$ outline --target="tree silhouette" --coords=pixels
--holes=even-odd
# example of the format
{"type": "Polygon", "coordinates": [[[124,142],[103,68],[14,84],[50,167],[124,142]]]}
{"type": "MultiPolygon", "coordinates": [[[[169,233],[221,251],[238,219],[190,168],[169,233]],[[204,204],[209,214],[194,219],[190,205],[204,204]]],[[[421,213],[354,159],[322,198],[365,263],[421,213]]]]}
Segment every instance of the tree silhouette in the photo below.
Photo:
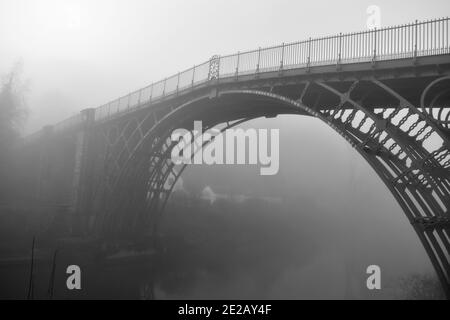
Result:
{"type": "Polygon", "coordinates": [[[10,178],[9,176],[10,172],[9,168],[12,162],[12,151],[13,147],[20,135],[21,129],[27,115],[27,110],[25,102],[25,98],[26,86],[21,78],[22,72],[22,63],[16,63],[8,74],[1,77],[0,90],[0,203],[6,201],[10,178]]]}

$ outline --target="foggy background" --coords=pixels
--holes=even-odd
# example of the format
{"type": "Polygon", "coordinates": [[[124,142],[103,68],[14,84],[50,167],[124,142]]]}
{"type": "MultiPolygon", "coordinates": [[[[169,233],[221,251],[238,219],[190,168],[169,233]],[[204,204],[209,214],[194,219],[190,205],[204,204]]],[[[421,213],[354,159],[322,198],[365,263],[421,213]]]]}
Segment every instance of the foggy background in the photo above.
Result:
{"type": "MultiPolygon", "coordinates": [[[[28,0],[0,0],[0,74],[6,73],[17,60],[23,63],[24,77],[29,80],[27,99],[29,118],[23,131],[29,133],[74,114],[85,108],[97,106],[204,61],[216,54],[225,54],[321,36],[366,29],[367,7],[374,4],[380,6],[382,27],[449,15],[450,7],[448,0],[412,1],[348,1],[243,0],[189,1],[98,0],[94,1],[28,0]]],[[[340,136],[316,119],[297,116],[281,116],[275,119],[251,121],[243,127],[280,128],[280,173],[273,177],[261,177],[257,167],[191,166],[186,170],[179,190],[209,201],[213,207],[219,198],[238,203],[244,199],[261,199],[271,204],[263,215],[283,216],[287,222],[278,230],[281,238],[286,232],[292,235],[289,253],[293,260],[286,262],[265,289],[267,298],[342,298],[348,295],[348,284],[365,278],[365,268],[373,263],[382,267],[382,284],[393,285],[398,278],[413,273],[433,273],[432,267],[416,235],[394,198],[369,166],[340,136]],[[298,225],[298,229],[282,229],[288,225],[298,225]]],[[[236,268],[229,279],[214,280],[214,273],[199,276],[180,297],[232,297],[243,298],[260,297],[258,268],[264,269],[265,261],[252,264],[251,272],[236,268]]],[[[361,292],[360,283],[356,283],[350,296],[354,298],[367,297],[367,292],[361,292]]],[[[255,227],[270,227],[271,219],[254,220],[255,227]]],[[[165,223],[175,222],[177,214],[169,210],[165,223]]],[[[178,295],[161,290],[160,295],[170,298],[178,295]]],[[[384,291],[382,295],[392,297],[391,291],[384,291]]],[[[189,238],[189,230],[184,230],[185,236],[189,238]]],[[[237,223],[242,218],[236,213],[237,223]]]]}

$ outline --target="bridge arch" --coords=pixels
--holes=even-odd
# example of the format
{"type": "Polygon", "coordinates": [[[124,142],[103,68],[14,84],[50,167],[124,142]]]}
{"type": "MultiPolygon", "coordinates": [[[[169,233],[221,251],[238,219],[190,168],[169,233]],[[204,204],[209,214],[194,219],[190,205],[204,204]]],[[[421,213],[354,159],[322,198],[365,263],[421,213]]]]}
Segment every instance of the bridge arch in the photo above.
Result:
{"type": "MultiPolygon", "coordinates": [[[[426,143],[435,132],[436,126],[426,123],[417,129],[424,118],[417,108],[410,108],[398,93],[386,92],[399,100],[398,106],[390,109],[384,107],[378,112],[373,108],[368,108],[361,99],[352,96],[360,83],[356,80],[350,87],[342,89],[319,82],[306,82],[298,99],[293,99],[271,90],[236,89],[215,91],[191,100],[177,107],[171,108],[170,112],[159,118],[151,112],[141,120],[132,119],[121,134],[124,142],[119,155],[126,155],[122,165],[117,171],[111,185],[110,199],[106,214],[99,222],[104,232],[130,231],[137,227],[149,227],[156,229],[166,203],[176,183],[186,166],[177,167],[170,161],[170,153],[175,144],[170,139],[171,132],[178,128],[190,129],[194,120],[203,120],[205,129],[224,124],[224,129],[255,118],[275,116],[279,114],[296,114],[312,116],[324,122],[350,143],[375,171],[400,205],[421,241],[447,293],[449,289],[449,271],[450,235],[447,218],[449,207],[450,182],[447,174],[442,177],[442,172],[448,169],[447,158],[449,154],[447,141],[443,140],[442,145],[433,150],[426,147],[426,143]],[[324,109],[317,108],[318,101],[308,96],[311,87],[320,88],[328,97],[334,97],[333,104],[324,109]],[[151,119],[151,125],[143,126],[151,119]]],[[[384,86],[376,83],[381,89],[386,90],[384,86]]],[[[440,131],[437,136],[446,138],[440,131]]]]}

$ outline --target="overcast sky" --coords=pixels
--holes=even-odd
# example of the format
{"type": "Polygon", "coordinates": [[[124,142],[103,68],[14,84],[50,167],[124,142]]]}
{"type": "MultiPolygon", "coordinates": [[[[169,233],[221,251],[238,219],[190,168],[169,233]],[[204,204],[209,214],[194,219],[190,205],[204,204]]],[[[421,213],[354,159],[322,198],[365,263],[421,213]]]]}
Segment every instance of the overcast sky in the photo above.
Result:
{"type": "Polygon", "coordinates": [[[32,112],[27,127],[27,131],[39,128],[44,124],[54,122],[87,107],[95,107],[117,97],[206,60],[214,54],[224,54],[318,36],[366,29],[367,10],[370,5],[378,5],[381,10],[381,25],[389,25],[444,16],[450,12],[450,2],[446,0],[413,1],[393,0],[342,0],[338,1],[262,0],[66,0],[0,0],[0,74],[7,72],[15,61],[23,60],[25,77],[30,80],[28,103],[32,112]]]}

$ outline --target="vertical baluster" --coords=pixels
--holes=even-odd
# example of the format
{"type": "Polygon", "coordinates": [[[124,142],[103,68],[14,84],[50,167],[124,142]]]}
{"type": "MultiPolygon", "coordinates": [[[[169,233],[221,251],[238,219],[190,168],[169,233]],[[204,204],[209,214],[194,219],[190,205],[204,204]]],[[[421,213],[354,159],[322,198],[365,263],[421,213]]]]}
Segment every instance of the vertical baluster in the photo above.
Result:
{"type": "Polygon", "coordinates": [[[153,92],[154,88],[154,84],[153,82],[151,86],[150,93],[149,102],[151,103],[153,99],[153,92]]]}
{"type": "Polygon", "coordinates": [[[394,52],[394,56],[397,56],[398,54],[398,42],[399,44],[398,37],[398,28],[396,27],[393,28],[394,36],[394,49],[393,47],[394,52]]]}
{"type": "Polygon", "coordinates": [[[404,24],[404,49],[403,56],[406,58],[409,51],[409,32],[408,34],[409,28],[407,23],[405,26],[404,24]]]}
{"type": "Polygon", "coordinates": [[[359,57],[363,57],[363,55],[361,51],[361,38],[362,40],[361,36],[361,32],[359,32],[357,33],[356,42],[357,50],[357,54],[359,57]]]}
{"type": "Polygon", "coordinates": [[[429,26],[427,22],[425,22],[424,27],[424,43],[425,49],[424,47],[425,54],[428,54],[429,44],[429,39],[428,35],[429,31],[429,26]]]}
{"type": "Polygon", "coordinates": [[[324,50],[323,49],[323,42],[321,39],[317,41],[318,51],[318,58],[320,62],[323,62],[323,58],[322,55],[324,50]]]}
{"type": "Polygon", "coordinates": [[[400,50],[399,48],[400,52],[399,52],[400,54],[401,59],[403,57],[404,47],[404,30],[403,26],[401,26],[399,31],[400,33],[400,50]]]}
{"type": "Polygon", "coordinates": [[[307,62],[307,66],[310,67],[311,63],[311,36],[308,41],[308,53],[307,62]]]}
{"type": "Polygon", "coordinates": [[[390,31],[391,38],[390,47],[390,55],[393,56],[395,55],[395,29],[391,28],[390,31]]]}
{"type": "Polygon", "coordinates": [[[414,27],[415,26],[411,25],[409,27],[409,52],[413,53],[414,51],[414,27]]]}
{"type": "Polygon", "coordinates": [[[300,65],[303,64],[304,60],[304,56],[303,58],[304,52],[304,45],[303,47],[304,42],[303,41],[299,43],[298,42],[297,47],[296,61],[296,65],[300,65]]]}
{"type": "MultiPolygon", "coordinates": [[[[443,43],[442,43],[444,50],[447,46],[448,47],[448,17],[443,23],[442,27],[443,27],[442,33],[443,35],[443,43]],[[446,28],[447,25],[447,30],[446,28]]],[[[445,53],[448,51],[444,51],[445,53]]]]}
{"type": "Polygon", "coordinates": [[[322,40],[320,39],[315,40],[317,41],[317,58],[320,64],[322,61],[322,40]]]}
{"type": "Polygon", "coordinates": [[[433,28],[432,28],[433,26],[431,22],[429,22],[428,27],[429,31],[428,29],[429,45],[428,50],[428,54],[432,54],[431,53],[433,46],[433,36],[432,31],[433,33],[433,28]]]}
{"type": "Polygon", "coordinates": [[[221,77],[220,66],[221,66],[222,58],[219,54],[218,59],[218,63],[217,76],[217,80],[219,81],[221,77]]]}
{"type": "Polygon", "coordinates": [[[327,49],[327,38],[322,38],[320,41],[320,48],[321,56],[320,58],[322,63],[324,63],[326,61],[327,49]]]}
{"type": "Polygon", "coordinates": [[[393,30],[391,27],[389,30],[390,37],[389,46],[389,54],[391,57],[394,53],[394,35],[393,30]]]}
{"type": "Polygon", "coordinates": [[[383,29],[380,29],[378,32],[377,39],[378,37],[377,54],[377,58],[382,57],[383,53],[383,43],[382,45],[383,39],[383,29]]]}
{"type": "Polygon", "coordinates": [[[361,32],[361,50],[360,48],[361,52],[361,56],[365,57],[365,32],[361,32]]]}
{"type": "Polygon", "coordinates": [[[437,40],[436,42],[437,36],[437,31],[436,27],[437,23],[436,21],[438,20],[434,20],[433,23],[433,34],[434,32],[433,39],[433,53],[434,55],[436,51],[435,51],[437,47],[437,40]]]}
{"type": "Polygon", "coordinates": [[[348,39],[345,34],[343,34],[342,39],[342,43],[341,58],[341,62],[346,60],[348,57],[348,39]]]}
{"type": "Polygon", "coordinates": [[[448,17],[446,21],[445,19],[446,29],[446,31],[445,38],[447,42],[446,45],[447,53],[449,52],[448,41],[449,36],[448,31],[448,17]]]}
{"type": "Polygon", "coordinates": [[[240,52],[238,52],[237,57],[236,67],[235,72],[235,76],[238,77],[239,71],[240,56],[240,52]]]}
{"type": "Polygon", "coordinates": [[[373,35],[374,39],[374,43],[373,56],[373,61],[377,60],[376,59],[377,53],[377,28],[375,28],[374,31],[373,35]]]}
{"type": "Polygon", "coordinates": [[[166,96],[165,95],[166,89],[167,78],[164,79],[163,88],[162,97],[166,96]]]}
{"type": "Polygon", "coordinates": [[[409,24],[408,27],[408,53],[412,52],[413,50],[413,40],[411,24],[409,24]]]}
{"type": "Polygon", "coordinates": [[[327,56],[327,60],[330,64],[333,60],[334,54],[334,52],[333,37],[331,37],[328,39],[329,43],[329,51],[327,56]]]}
{"type": "Polygon", "coordinates": [[[340,33],[339,36],[339,42],[338,57],[338,64],[340,64],[342,55],[342,33],[340,33]]]}
{"type": "Polygon", "coordinates": [[[346,37],[347,39],[347,55],[349,60],[352,59],[351,54],[352,56],[351,50],[352,40],[352,36],[351,34],[346,37]]]}
{"type": "Polygon", "coordinates": [[[433,25],[431,21],[428,25],[429,30],[428,35],[429,33],[429,45],[428,54],[432,54],[431,53],[433,46],[433,25]]]}
{"type": "Polygon", "coordinates": [[[414,58],[417,58],[418,44],[418,22],[416,19],[416,22],[414,26],[414,31],[415,29],[414,34],[415,34],[414,39],[415,37],[414,42],[414,58]]]}
{"type": "Polygon", "coordinates": [[[422,40],[423,38],[421,45],[422,48],[420,48],[424,51],[426,51],[427,47],[426,38],[426,23],[424,23],[422,28],[422,40]]]}
{"type": "Polygon", "coordinates": [[[319,43],[317,39],[316,39],[314,40],[313,40],[314,56],[315,61],[318,62],[319,62],[319,55],[318,57],[319,49],[319,43]]]}
{"type": "Polygon", "coordinates": [[[138,102],[138,106],[142,105],[141,104],[142,93],[143,89],[141,89],[140,91],[139,89],[138,102]]]}
{"type": "Polygon", "coordinates": [[[259,73],[260,67],[261,50],[261,47],[259,47],[258,50],[257,64],[256,67],[256,73],[259,73]]]}
{"type": "Polygon", "coordinates": [[[419,23],[417,26],[417,57],[419,54],[420,49],[421,51],[422,35],[422,27],[419,23]]]}
{"type": "Polygon", "coordinates": [[[353,55],[353,33],[350,33],[348,36],[348,41],[349,51],[348,55],[349,53],[349,59],[353,60],[354,56],[353,55]]]}

